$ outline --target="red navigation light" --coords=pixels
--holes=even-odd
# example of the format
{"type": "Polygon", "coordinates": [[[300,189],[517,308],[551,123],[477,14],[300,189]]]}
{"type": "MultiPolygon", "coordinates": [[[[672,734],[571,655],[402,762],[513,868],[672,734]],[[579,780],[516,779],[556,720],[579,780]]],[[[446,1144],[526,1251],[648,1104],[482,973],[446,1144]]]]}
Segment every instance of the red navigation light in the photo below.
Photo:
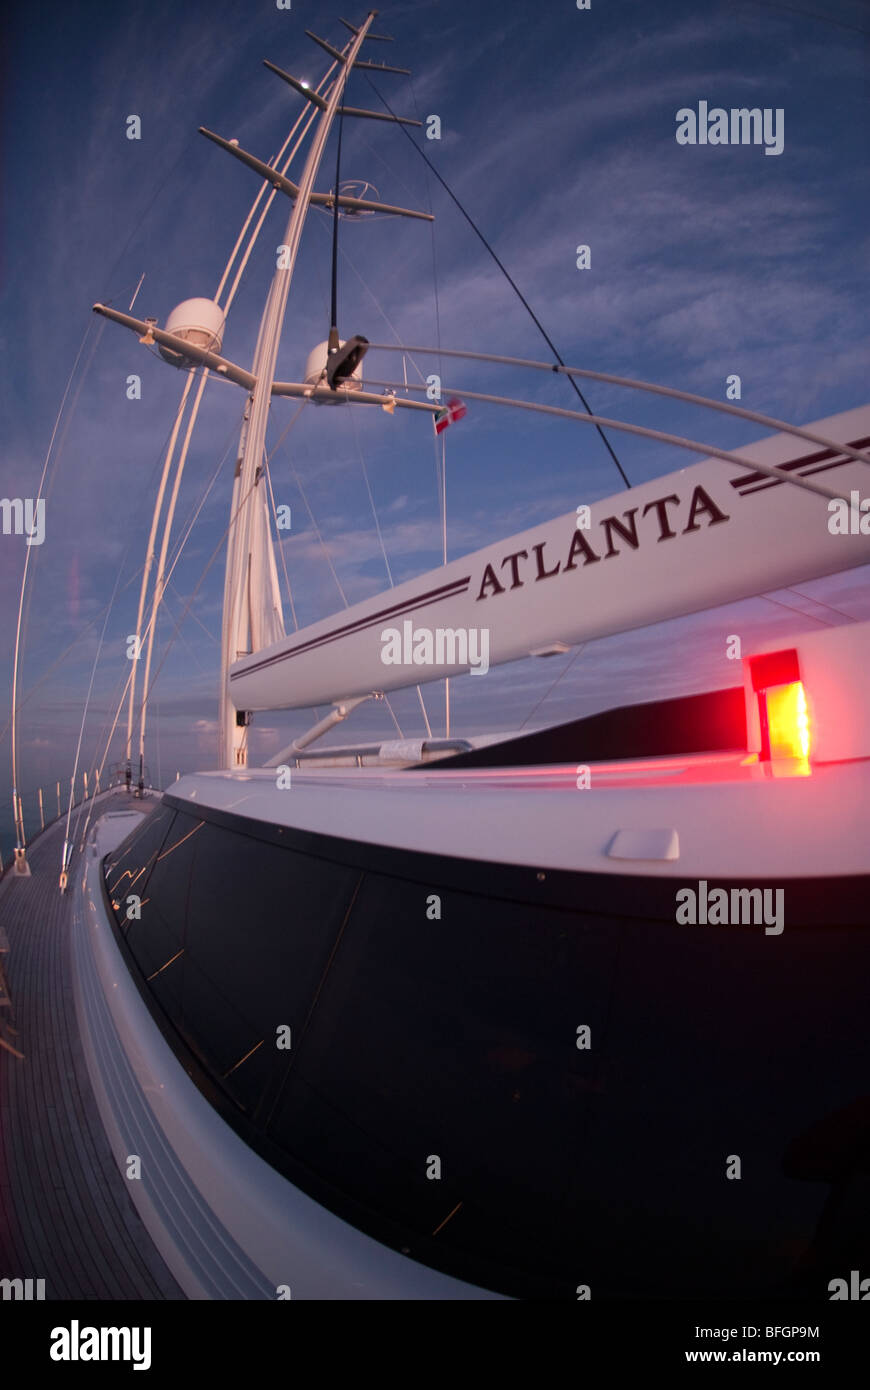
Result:
{"type": "Polygon", "coordinates": [[[810,743],[809,713],[805,689],[801,680],[797,652],[792,649],[768,653],[749,659],[751,685],[757,696],[761,738],[760,756],[762,760],[808,758],[810,743]]]}
{"type": "Polygon", "coordinates": [[[763,755],[770,759],[783,758],[808,758],[810,743],[810,732],[806,696],[802,682],[796,681],[788,684],[768,688],[759,697],[763,704],[762,715],[762,726],[766,733],[767,750],[763,755]]]}
{"type": "Polygon", "coordinates": [[[787,649],[750,657],[749,662],[753,691],[762,692],[771,687],[800,681],[800,672],[796,649],[787,649]]]}

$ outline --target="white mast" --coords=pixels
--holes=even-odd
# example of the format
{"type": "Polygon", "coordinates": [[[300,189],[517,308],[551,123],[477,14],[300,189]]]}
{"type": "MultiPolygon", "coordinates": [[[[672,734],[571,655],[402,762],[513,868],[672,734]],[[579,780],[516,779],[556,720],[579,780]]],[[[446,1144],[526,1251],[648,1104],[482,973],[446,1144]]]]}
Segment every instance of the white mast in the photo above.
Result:
{"type": "Polygon", "coordinates": [[[256,381],[250,396],[240,437],[240,454],[233,491],[224,596],[220,698],[220,733],[223,765],[230,768],[247,764],[247,733],[244,712],[238,712],[229,697],[229,666],[242,656],[284,637],[283,617],[270,535],[267,489],[262,482],[266,430],[278,349],[289,291],[310,198],[336,111],[339,107],[347,77],[377,12],[371,11],[342,56],[343,72],[337,76],[316,129],[278,257],[278,262],[261,322],[253,368],[256,381]]]}
{"type": "MultiPolygon", "coordinates": [[[[340,104],[352,66],[408,75],[406,69],[355,61],[365,39],[387,38],[369,31],[377,11],[372,11],[359,29],[347,24],[353,35],[343,52],[306,30],[340,68],[326,98],[320,91],[330,79],[332,67],[314,90],[271,63],[264,64],[300,93],[310,105],[304,135],[315,113],[321,113],[299,186],[274,165],[267,165],[253,155],[201,126],[200,132],[257,173],[269,186],[291,198],[294,205],[278,252],[277,265],[260,324],[252,372],[220,356],[226,313],[250,250],[250,246],[223,310],[215,300],[191,299],[176,307],[162,330],[154,317],[143,321],[97,302],[93,311],[136,332],[142,344],[158,344],[164,360],[187,371],[202,368],[200,385],[188,424],[164,529],[148,638],[140,730],[140,784],[144,750],[145,717],[156,616],[165,585],[164,567],[181,475],[205,382],[210,371],[243,388],[248,396],[242,427],[232,495],[224,592],[220,705],[221,761],[227,768],[247,765],[247,713],[232,703],[228,691],[230,666],[238,659],[283,640],[286,635],[269,519],[268,486],[260,486],[265,474],[265,439],[271,395],[293,396],[333,404],[339,399],[384,406],[385,396],[350,388],[356,362],[365,352],[366,339],[351,338],[341,353],[335,324],[330,327],[330,365],[323,384],[275,382],[275,367],[288,295],[309,204],[357,212],[368,211],[432,221],[432,214],[338,193],[317,193],[312,190],[335,114],[419,126],[422,122],[340,104]]],[[[148,574],[154,559],[153,547],[172,456],[192,381],[190,376],[168,450],[149,541],[137,623],[137,638],[141,634],[148,574]]],[[[388,407],[433,412],[434,406],[388,395],[388,407]]],[[[132,691],[135,681],[130,677],[131,701],[127,743],[128,787],[131,781],[132,691]]],[[[216,293],[220,296],[229,266],[216,293]]]]}

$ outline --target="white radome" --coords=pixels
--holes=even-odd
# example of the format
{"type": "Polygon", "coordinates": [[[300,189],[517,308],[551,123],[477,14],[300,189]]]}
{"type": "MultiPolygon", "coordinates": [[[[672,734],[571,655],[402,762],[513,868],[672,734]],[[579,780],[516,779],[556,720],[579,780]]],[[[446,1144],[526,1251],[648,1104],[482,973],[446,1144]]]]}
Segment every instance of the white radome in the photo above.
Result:
{"type": "MultiPolygon", "coordinates": [[[[224,312],[215,301],[207,298],[193,298],[182,302],[172,310],[164,326],[165,331],[183,339],[200,348],[219,353],[221,349],[224,324],[224,312]]],[[[165,360],[176,366],[192,364],[192,359],[185,358],[161,345],[160,352],[165,360]]]]}

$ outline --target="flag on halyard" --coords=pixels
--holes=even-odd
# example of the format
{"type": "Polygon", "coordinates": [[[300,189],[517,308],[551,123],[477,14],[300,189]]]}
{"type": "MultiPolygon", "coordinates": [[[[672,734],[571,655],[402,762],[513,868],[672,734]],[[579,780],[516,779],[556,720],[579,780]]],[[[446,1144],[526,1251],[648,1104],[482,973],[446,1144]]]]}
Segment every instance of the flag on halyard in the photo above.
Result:
{"type": "Polygon", "coordinates": [[[447,401],[446,405],[434,414],[434,425],[436,434],[440,434],[452,423],[461,419],[467,414],[467,408],[459,398],[453,397],[447,401]]]}

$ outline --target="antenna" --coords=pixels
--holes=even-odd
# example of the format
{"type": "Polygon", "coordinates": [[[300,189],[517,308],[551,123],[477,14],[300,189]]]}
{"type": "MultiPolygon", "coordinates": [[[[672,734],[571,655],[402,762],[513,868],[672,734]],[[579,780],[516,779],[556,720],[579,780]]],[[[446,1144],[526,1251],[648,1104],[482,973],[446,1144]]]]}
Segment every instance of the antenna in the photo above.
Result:
{"type": "Polygon", "coordinates": [[[331,269],[331,320],[328,341],[328,357],[336,353],[340,347],[337,323],[337,267],[338,245],[339,203],[341,156],[343,128],[343,115],[339,119],[339,127],[336,160],[335,185],[335,196],[333,208],[332,258],[331,269]]]}

